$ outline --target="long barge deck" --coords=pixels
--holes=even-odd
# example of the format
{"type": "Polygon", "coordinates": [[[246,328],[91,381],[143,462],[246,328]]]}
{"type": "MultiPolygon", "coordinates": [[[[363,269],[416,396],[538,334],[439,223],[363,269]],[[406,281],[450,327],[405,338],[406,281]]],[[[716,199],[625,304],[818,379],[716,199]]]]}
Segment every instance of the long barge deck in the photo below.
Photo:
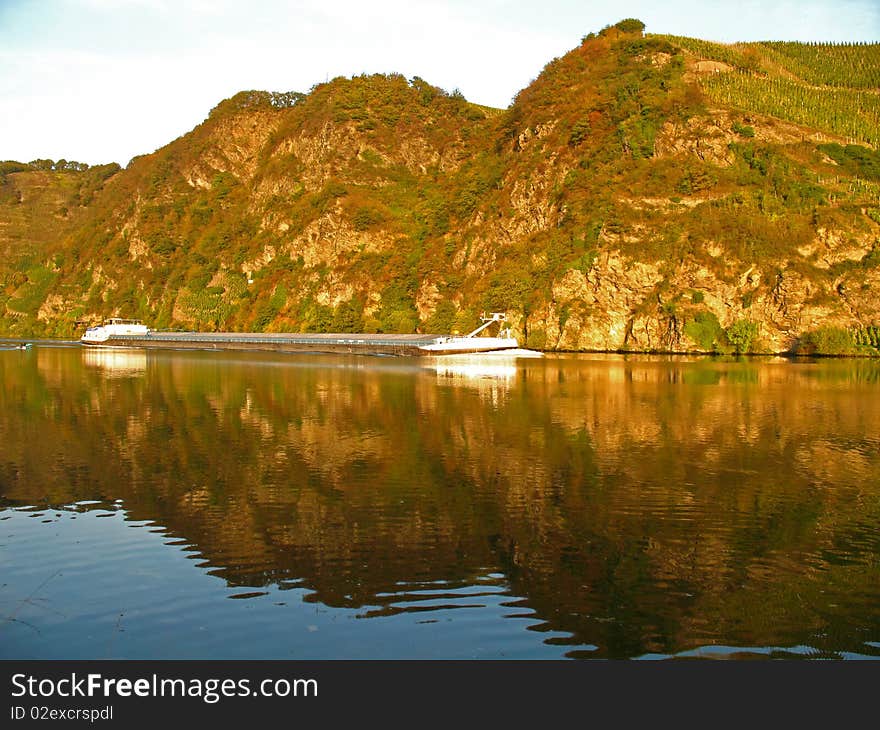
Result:
{"type": "Polygon", "coordinates": [[[150,332],[142,335],[111,335],[102,343],[82,342],[87,346],[184,349],[260,350],[280,352],[357,353],[399,355],[410,355],[427,354],[420,346],[432,344],[437,338],[433,336],[417,335],[405,335],[385,336],[377,335],[242,333],[150,332]]]}

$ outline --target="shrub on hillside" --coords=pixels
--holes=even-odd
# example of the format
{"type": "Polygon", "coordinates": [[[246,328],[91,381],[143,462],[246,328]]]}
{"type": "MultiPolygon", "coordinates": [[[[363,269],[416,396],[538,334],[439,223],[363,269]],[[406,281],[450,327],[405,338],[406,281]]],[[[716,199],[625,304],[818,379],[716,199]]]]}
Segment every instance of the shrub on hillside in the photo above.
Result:
{"type": "Polygon", "coordinates": [[[727,328],[726,333],[728,341],[733,348],[736,354],[744,354],[752,351],[758,332],[759,323],[743,319],[735,322],[727,328]]]}
{"type": "Polygon", "coordinates": [[[834,355],[838,356],[855,354],[856,350],[852,335],[848,330],[839,327],[825,326],[804,334],[797,346],[797,353],[815,355],[834,355]]]}
{"type": "Polygon", "coordinates": [[[684,334],[694,342],[704,351],[718,351],[720,345],[726,344],[725,332],[715,314],[708,311],[697,312],[693,320],[687,322],[684,327],[684,334]]]}

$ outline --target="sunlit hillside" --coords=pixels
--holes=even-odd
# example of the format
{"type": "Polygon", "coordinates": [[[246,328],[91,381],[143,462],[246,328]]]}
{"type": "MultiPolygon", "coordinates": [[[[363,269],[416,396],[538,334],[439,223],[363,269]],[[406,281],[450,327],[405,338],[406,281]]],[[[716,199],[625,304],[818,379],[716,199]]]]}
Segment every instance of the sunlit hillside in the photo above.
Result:
{"type": "Polygon", "coordinates": [[[75,337],[83,324],[113,315],[142,317],[151,327],[241,330],[412,332],[468,331],[483,309],[506,309],[517,335],[530,346],[544,349],[748,352],[792,350],[871,354],[880,320],[880,160],[878,143],[878,45],[720,44],[674,36],[645,35],[640,22],[629,20],[585,36],[577,47],[550,62],[506,110],[487,109],[421,80],[391,74],[332,79],[304,93],[243,92],[219,104],[198,128],[104,180],[111,171],[8,168],[0,180],[3,334],[75,337]]]}

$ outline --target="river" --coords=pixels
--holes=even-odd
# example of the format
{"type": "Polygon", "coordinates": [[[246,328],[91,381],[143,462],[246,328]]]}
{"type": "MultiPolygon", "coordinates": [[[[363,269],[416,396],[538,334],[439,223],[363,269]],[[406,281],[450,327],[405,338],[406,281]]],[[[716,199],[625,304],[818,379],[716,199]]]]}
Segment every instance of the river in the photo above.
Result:
{"type": "Polygon", "coordinates": [[[77,346],[40,343],[29,351],[0,351],[0,653],[1,658],[279,658],[283,659],[444,658],[880,657],[880,362],[564,355],[539,359],[479,360],[197,352],[86,351],[77,346]]]}

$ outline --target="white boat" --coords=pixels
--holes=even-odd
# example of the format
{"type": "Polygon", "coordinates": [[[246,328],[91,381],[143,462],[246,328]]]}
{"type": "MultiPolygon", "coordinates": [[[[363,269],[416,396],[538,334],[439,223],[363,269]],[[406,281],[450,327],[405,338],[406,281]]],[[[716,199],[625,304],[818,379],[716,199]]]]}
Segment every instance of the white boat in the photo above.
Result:
{"type": "Polygon", "coordinates": [[[139,337],[147,335],[150,330],[139,320],[133,319],[111,318],[99,326],[88,328],[81,338],[82,343],[88,345],[98,345],[105,344],[113,338],[139,337]]]}
{"type": "Polygon", "coordinates": [[[483,324],[465,336],[437,336],[432,342],[418,346],[426,355],[453,354],[466,354],[475,353],[488,354],[518,348],[518,342],[511,334],[510,328],[501,327],[497,337],[479,337],[480,333],[496,322],[501,323],[506,321],[506,313],[495,313],[480,318],[483,324]]]}

